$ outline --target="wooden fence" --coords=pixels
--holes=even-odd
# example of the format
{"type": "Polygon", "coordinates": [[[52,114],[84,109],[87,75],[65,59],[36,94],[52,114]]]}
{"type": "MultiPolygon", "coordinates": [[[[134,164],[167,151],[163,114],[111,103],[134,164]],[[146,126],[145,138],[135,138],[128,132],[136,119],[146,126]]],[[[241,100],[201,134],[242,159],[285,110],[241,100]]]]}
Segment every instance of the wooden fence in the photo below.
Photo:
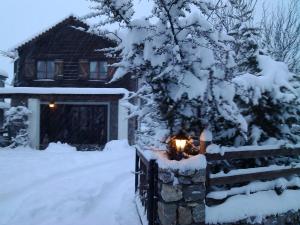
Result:
{"type": "Polygon", "coordinates": [[[215,205],[224,202],[227,198],[221,199],[213,199],[209,193],[212,189],[213,186],[223,186],[230,187],[230,185],[241,184],[241,183],[246,184],[250,182],[257,181],[267,181],[274,180],[278,178],[286,178],[290,177],[294,175],[300,175],[300,164],[296,165],[291,165],[259,167],[250,168],[244,169],[234,168],[234,170],[230,171],[226,174],[212,174],[211,168],[214,164],[219,163],[225,163],[230,164],[231,160],[243,160],[263,158],[275,158],[286,157],[290,158],[292,157],[296,159],[300,156],[300,148],[296,148],[290,149],[278,148],[280,149],[249,150],[245,151],[245,150],[238,151],[226,152],[222,155],[218,153],[214,154],[206,154],[206,158],[208,162],[207,173],[207,192],[206,203],[209,205],[215,205]]]}
{"type": "MultiPolygon", "coordinates": [[[[207,190],[205,202],[208,206],[216,205],[222,203],[231,196],[238,194],[246,194],[250,192],[245,191],[252,181],[260,182],[262,185],[256,190],[251,190],[251,193],[262,191],[274,190],[279,194],[283,193],[276,189],[276,180],[280,178],[286,178],[289,185],[285,188],[296,189],[300,188],[300,177],[295,177],[299,180],[293,183],[290,177],[300,175],[300,148],[286,149],[282,147],[277,149],[271,149],[247,150],[243,149],[225,152],[223,155],[219,154],[212,154],[206,153],[206,158],[208,163],[207,170],[206,190],[207,190]],[[226,173],[218,173],[222,167],[219,168],[217,174],[214,166],[222,163],[227,165],[234,164],[226,173]],[[266,165],[252,166],[251,164],[244,167],[243,163],[249,163],[258,159],[265,159],[266,165]],[[291,164],[276,165],[276,162],[283,162],[294,162],[291,164]],[[238,168],[235,161],[237,161],[242,168],[238,168]],[[217,195],[221,193],[226,195],[217,195]]],[[[137,198],[139,202],[138,206],[139,214],[143,223],[142,215],[146,216],[144,225],[158,225],[157,206],[157,191],[158,168],[155,160],[148,159],[138,150],[136,150],[135,179],[135,190],[137,198]]]]}

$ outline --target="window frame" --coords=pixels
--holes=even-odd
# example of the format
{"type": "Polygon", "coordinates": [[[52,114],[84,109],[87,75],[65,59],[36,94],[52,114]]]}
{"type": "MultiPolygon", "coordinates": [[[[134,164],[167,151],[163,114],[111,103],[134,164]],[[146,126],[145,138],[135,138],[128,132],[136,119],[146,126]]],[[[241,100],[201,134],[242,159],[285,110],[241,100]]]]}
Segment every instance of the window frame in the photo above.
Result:
{"type": "Polygon", "coordinates": [[[108,62],[104,60],[90,60],[89,63],[89,75],[88,80],[93,81],[103,81],[107,80],[108,76],[108,62]],[[95,71],[92,71],[92,63],[96,63],[95,71]]]}
{"type": "Polygon", "coordinates": [[[36,60],[36,79],[39,80],[54,80],[55,78],[55,60],[42,60],[38,59],[40,60],[36,60]],[[43,63],[44,70],[39,70],[39,63],[43,63]],[[52,64],[52,69],[51,73],[49,72],[50,64],[52,64]],[[43,73],[43,77],[40,76],[38,75],[42,73],[43,73]]]}

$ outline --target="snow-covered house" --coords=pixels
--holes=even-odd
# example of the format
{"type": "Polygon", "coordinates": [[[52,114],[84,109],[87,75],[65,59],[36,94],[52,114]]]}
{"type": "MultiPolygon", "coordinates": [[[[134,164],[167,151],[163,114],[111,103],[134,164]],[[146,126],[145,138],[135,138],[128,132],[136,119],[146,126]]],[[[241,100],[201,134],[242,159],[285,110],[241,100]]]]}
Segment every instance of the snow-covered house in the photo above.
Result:
{"type": "Polygon", "coordinates": [[[103,146],[107,141],[117,139],[126,139],[133,140],[134,121],[128,122],[126,109],[122,103],[128,92],[136,89],[136,82],[128,77],[128,76],[113,83],[109,83],[115,69],[109,65],[118,59],[106,55],[101,49],[114,46],[114,41],[92,33],[88,31],[89,26],[72,15],[17,47],[18,58],[15,62],[13,87],[0,89],[0,98],[12,98],[12,105],[26,105],[31,112],[29,120],[30,140],[31,147],[44,148],[51,142],[59,141],[80,146],[103,146]]]}

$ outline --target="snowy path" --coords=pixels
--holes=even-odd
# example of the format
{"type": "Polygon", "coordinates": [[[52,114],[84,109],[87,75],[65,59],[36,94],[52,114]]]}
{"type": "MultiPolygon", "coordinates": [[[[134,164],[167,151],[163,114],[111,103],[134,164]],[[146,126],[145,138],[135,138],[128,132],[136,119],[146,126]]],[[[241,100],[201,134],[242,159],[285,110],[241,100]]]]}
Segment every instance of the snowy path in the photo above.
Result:
{"type": "Polygon", "coordinates": [[[123,142],[114,142],[103,152],[77,152],[67,146],[57,145],[51,146],[48,150],[41,152],[28,149],[6,150],[0,150],[0,225],[110,225],[140,225],[135,206],[133,201],[134,197],[134,176],[131,172],[134,166],[134,150],[130,148],[123,142]]]}

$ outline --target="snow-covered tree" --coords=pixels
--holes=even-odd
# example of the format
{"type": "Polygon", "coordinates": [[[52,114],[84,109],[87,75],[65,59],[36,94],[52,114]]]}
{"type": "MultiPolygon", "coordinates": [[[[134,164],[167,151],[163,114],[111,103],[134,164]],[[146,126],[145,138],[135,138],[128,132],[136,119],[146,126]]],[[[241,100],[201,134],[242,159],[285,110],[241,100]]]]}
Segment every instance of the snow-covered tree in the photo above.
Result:
{"type": "Polygon", "coordinates": [[[231,7],[230,11],[231,15],[229,13],[230,23],[228,33],[234,37],[233,47],[236,54],[237,72],[240,76],[233,81],[237,84],[237,90],[236,101],[240,108],[243,115],[247,120],[249,129],[248,135],[248,140],[244,140],[241,136],[236,137],[235,142],[236,145],[245,144],[259,144],[271,138],[288,141],[297,142],[299,133],[298,127],[300,111],[299,108],[299,93],[296,92],[297,83],[295,74],[290,73],[286,65],[280,62],[276,62],[264,53],[261,49],[259,45],[261,38],[259,34],[260,29],[253,25],[253,10],[256,3],[248,0],[229,0],[231,7]]]}
{"type": "MultiPolygon", "coordinates": [[[[224,0],[223,3],[215,12],[214,22],[223,28],[233,39],[230,43],[235,53],[234,57],[236,62],[236,67],[233,68],[234,80],[237,90],[235,100],[240,109],[242,114],[246,119],[249,127],[247,138],[233,130],[232,137],[233,142],[236,146],[247,144],[257,144],[261,143],[269,138],[283,139],[296,142],[297,132],[295,126],[299,118],[299,105],[298,98],[299,96],[295,90],[296,86],[296,77],[290,73],[283,63],[275,62],[262,51],[259,45],[260,41],[260,29],[254,26],[253,14],[256,1],[244,0],[224,0]],[[284,80],[284,82],[278,82],[279,79],[284,80]],[[266,81],[270,84],[266,86],[266,81]]],[[[228,139],[226,143],[231,143],[228,139]]]]}
{"type": "Polygon", "coordinates": [[[12,141],[11,147],[23,146],[27,146],[29,144],[28,127],[29,124],[28,119],[31,112],[25,107],[23,106],[19,106],[15,107],[11,107],[8,111],[5,112],[5,122],[4,127],[8,129],[9,135],[11,137],[12,141]]]}
{"type": "Polygon", "coordinates": [[[300,141],[299,135],[300,111],[300,96],[296,88],[296,77],[294,73],[289,72],[287,65],[282,62],[278,62],[267,56],[261,55],[257,57],[258,65],[261,70],[259,74],[255,75],[247,73],[235,78],[234,81],[240,88],[238,89],[241,93],[237,95],[239,104],[246,119],[249,127],[248,144],[261,144],[272,139],[283,140],[294,143],[300,141]]]}
{"type": "Polygon", "coordinates": [[[214,21],[218,26],[222,28],[226,31],[229,36],[233,37],[231,41],[231,46],[235,54],[234,59],[235,57],[236,66],[234,72],[235,74],[239,74],[247,72],[254,74],[259,72],[258,63],[256,57],[259,51],[259,47],[258,43],[260,28],[254,25],[254,10],[256,5],[256,1],[248,0],[223,0],[222,3],[214,13],[215,17],[214,21]]]}
{"type": "MultiPolygon", "coordinates": [[[[229,70],[234,66],[230,49],[226,44],[228,37],[224,32],[217,31],[207,19],[215,6],[205,0],[198,1],[190,0],[154,0],[151,17],[132,20],[134,11],[132,1],[128,0],[116,1],[92,0],[96,3],[95,10],[90,16],[107,16],[102,22],[118,22],[127,28],[126,34],[115,50],[120,52],[121,61],[114,65],[118,67],[113,80],[116,80],[128,73],[132,74],[144,83],[137,92],[137,97],[141,98],[141,106],[133,107],[141,118],[151,118],[156,120],[158,125],[166,126],[169,131],[169,135],[177,134],[182,129],[187,135],[198,136],[205,127],[211,129],[213,133],[224,132],[224,126],[236,129],[243,133],[247,132],[247,125],[234,102],[235,90],[232,84],[229,70]]],[[[151,120],[147,126],[152,127],[151,120]]],[[[155,133],[159,130],[153,128],[155,133]]]]}
{"type": "MultiPolygon", "coordinates": [[[[232,78],[246,73],[257,74],[261,71],[258,66],[257,56],[259,55],[259,47],[257,43],[259,29],[253,25],[253,11],[257,1],[243,0],[224,0],[219,2],[216,8],[213,12],[210,20],[218,30],[224,31],[230,37],[226,40],[232,50],[231,56],[233,61],[232,66],[228,72],[232,78]]],[[[231,145],[242,145],[247,143],[248,137],[233,126],[224,126],[223,130],[227,132],[220,132],[218,137],[214,137],[222,140],[222,144],[231,145]]],[[[244,103],[241,99],[244,95],[248,96],[248,90],[243,90],[242,86],[235,82],[234,83],[236,87],[235,100],[245,119],[248,118],[252,112],[251,106],[244,103]]]]}

